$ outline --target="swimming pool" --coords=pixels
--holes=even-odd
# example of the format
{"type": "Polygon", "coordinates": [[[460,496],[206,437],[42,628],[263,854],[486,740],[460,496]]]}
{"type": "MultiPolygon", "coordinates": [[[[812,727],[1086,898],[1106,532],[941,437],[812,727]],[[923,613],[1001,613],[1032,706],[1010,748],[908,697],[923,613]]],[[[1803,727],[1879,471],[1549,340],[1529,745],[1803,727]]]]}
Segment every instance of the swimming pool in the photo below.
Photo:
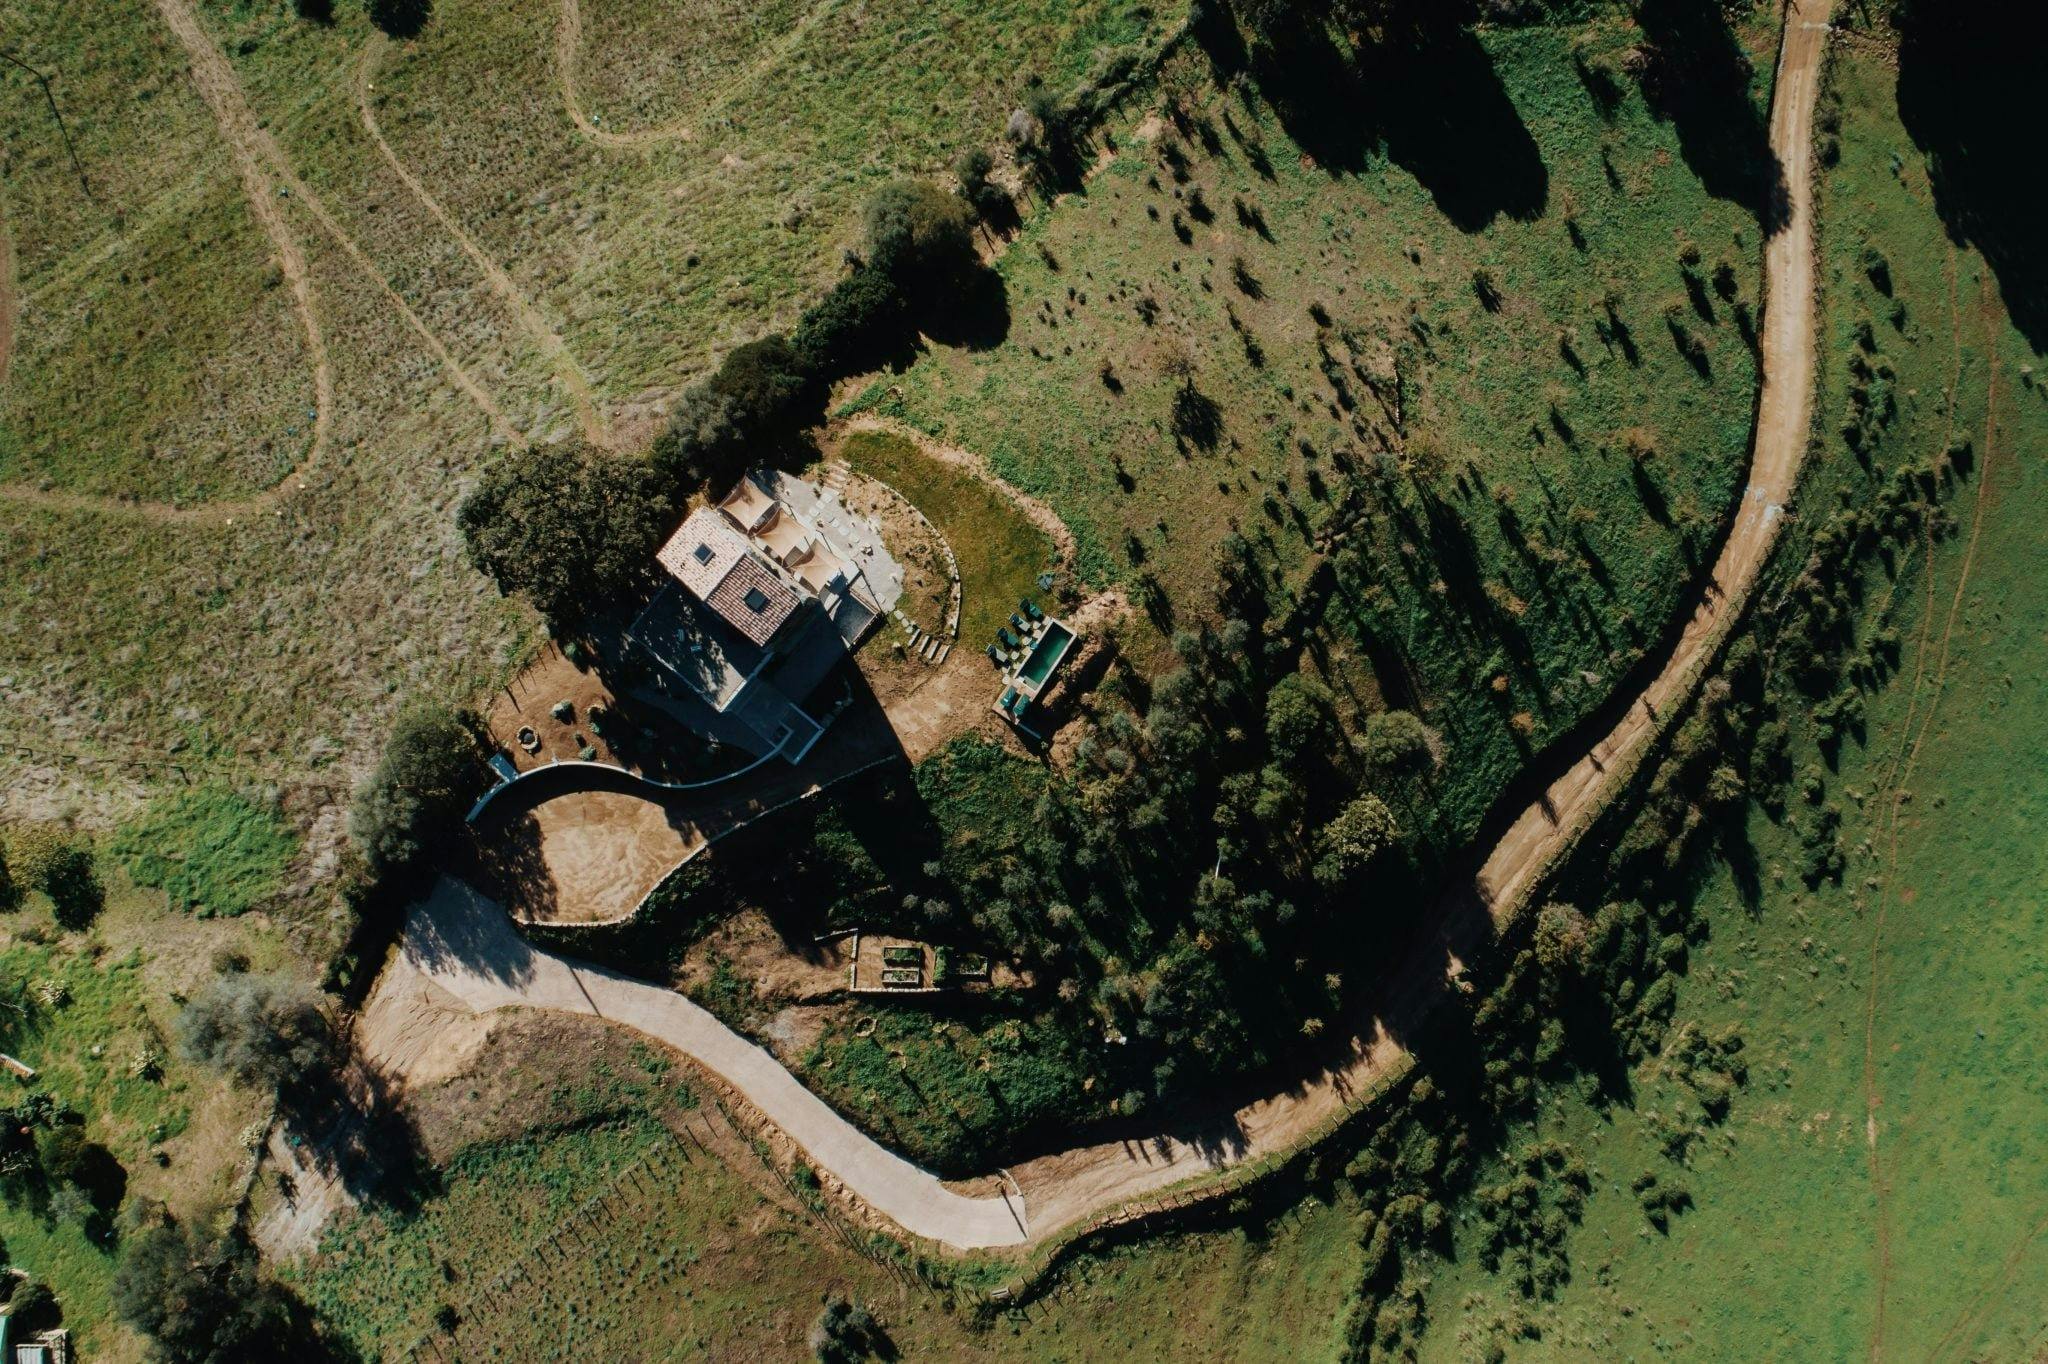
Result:
{"type": "Polygon", "coordinates": [[[1035,644],[1017,678],[1020,687],[1035,697],[1068,651],[1074,639],[1073,632],[1056,620],[1048,624],[1044,633],[1035,644]]]}

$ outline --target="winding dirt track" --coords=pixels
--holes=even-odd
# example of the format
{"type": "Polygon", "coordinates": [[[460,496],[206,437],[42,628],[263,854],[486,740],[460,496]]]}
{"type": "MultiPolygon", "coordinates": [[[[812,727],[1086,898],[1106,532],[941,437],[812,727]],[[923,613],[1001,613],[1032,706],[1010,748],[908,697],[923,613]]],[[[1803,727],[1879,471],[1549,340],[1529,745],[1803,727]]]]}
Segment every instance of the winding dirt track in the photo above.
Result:
{"type": "Polygon", "coordinates": [[[396,176],[458,244],[544,356],[576,407],[580,430],[587,441],[600,446],[611,445],[610,429],[592,392],[588,378],[564,341],[498,262],[479,245],[397,155],[381,131],[373,106],[374,77],[389,47],[388,39],[377,33],[366,46],[358,67],[355,96],[359,115],[366,132],[396,176]]]}
{"type": "Polygon", "coordinates": [[[12,242],[4,218],[0,218],[0,388],[4,388],[11,363],[17,309],[12,242]]]}
{"type": "MultiPolygon", "coordinates": [[[[1227,1166],[1287,1151],[1327,1130],[1351,1104],[1405,1067],[1409,1056],[1400,1039],[1413,1033],[1463,970],[1463,964],[1525,903],[1622,782],[1693,686],[1752,590],[1774,541],[1808,443],[1815,342],[1811,130],[1830,0],[1796,0],[1788,8],[1771,120],[1771,144],[1784,169],[1789,220],[1766,244],[1762,389],[1749,483],[1708,585],[1667,662],[1626,716],[1518,818],[1488,856],[1472,884],[1446,894],[1376,1010],[1359,1020],[1345,1054],[1282,1091],[1215,1120],[1131,1140],[1084,1146],[1033,1160],[1006,1172],[1027,1216],[1021,1229],[1005,1220],[1018,1208],[1007,1191],[972,1198],[898,1159],[878,1160],[874,1141],[805,1091],[782,1068],[745,1054],[736,1073],[727,1040],[708,1046],[703,1022],[677,1007],[670,992],[502,942],[482,921],[504,919],[472,896],[441,894],[408,927],[407,959],[425,966],[472,1009],[520,1004],[601,1012],[684,1050],[727,1079],[803,1147],[814,1163],[880,1212],[919,1235],[966,1249],[1037,1241],[1131,1201],[1227,1166]],[[585,986],[580,1002],[564,1002],[563,973],[569,981],[604,979],[605,1009],[585,986]]],[[[972,1182],[984,1191],[1003,1187],[993,1176],[972,1182]]]]}
{"type": "Polygon", "coordinates": [[[334,403],[332,368],[317,316],[307,259],[278,202],[280,194],[295,198],[431,351],[455,384],[485,415],[499,436],[520,445],[523,438],[492,398],[394,288],[324,204],[297,175],[277,141],[256,121],[231,67],[186,0],[156,0],[159,13],[185,49],[193,81],[209,107],[230,150],[252,212],[272,240],[304,324],[314,362],[316,402],[315,432],[306,457],[271,488],[247,498],[184,505],[0,485],[0,499],[66,510],[124,515],[157,522],[199,525],[220,524],[273,509],[315,469],[327,451],[334,403]]]}

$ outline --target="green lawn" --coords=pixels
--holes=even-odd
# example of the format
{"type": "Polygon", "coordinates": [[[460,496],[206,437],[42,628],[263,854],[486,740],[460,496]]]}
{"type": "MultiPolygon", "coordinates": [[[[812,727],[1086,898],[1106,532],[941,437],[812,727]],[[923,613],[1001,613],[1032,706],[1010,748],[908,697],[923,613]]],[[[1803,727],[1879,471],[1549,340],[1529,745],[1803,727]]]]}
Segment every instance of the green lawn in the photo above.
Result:
{"type": "MultiPolygon", "coordinates": [[[[1890,615],[1902,640],[1892,681],[1868,694],[1866,726],[1831,765],[1808,736],[1795,741],[1795,763],[1818,774],[1842,814],[1847,866],[1841,884],[1803,888],[1793,830],[1752,817],[1754,890],[1721,863],[1696,891],[1712,925],[1677,993],[1676,1025],[1742,1031],[1748,1075],[1727,1119],[1675,1163],[1664,1148],[1672,1130],[1699,1121],[1699,1094],[1656,1060],[1635,1069],[1628,1103],[1605,1109],[1565,1092],[1536,1127],[1582,1152],[1596,1174],[1583,1225],[1569,1234],[1570,1279],[1553,1302],[1530,1302],[1464,1254],[1432,1284],[1428,1358],[1467,1359],[1473,1340],[1506,1339],[1513,1357],[1617,1357],[1679,1351],[1706,1358],[2025,1358],[2042,1348],[2048,1206],[2033,1175],[2048,1159],[2048,1090],[2038,1079],[2035,1039],[2048,1002],[2041,773],[2048,761],[2048,705],[2034,679],[2048,666],[2048,588],[2037,571],[2048,490],[2032,452],[2048,437],[2048,411],[2019,373],[2029,357],[1973,252],[1951,253],[1932,212],[1924,173],[1892,111],[1890,68],[1855,55],[1838,61],[1843,161],[1825,180],[1828,351],[1821,429],[1848,419],[1857,330],[1871,320],[1901,408],[1897,428],[1876,449],[1879,469],[1967,440],[1972,470],[1946,499],[1955,525],[1928,562],[1918,548],[1902,557],[1897,583],[1874,571],[1864,589],[1866,631],[1890,615]],[[1695,1206],[1655,1232],[1629,1184],[1642,1171],[1689,1191],[1695,1206]],[[1890,292],[1874,287],[1866,246],[1886,257],[1890,292]],[[1952,426],[1947,394],[1960,372],[1952,426]]],[[[1833,438],[1805,498],[1819,505],[1865,478],[1833,438]]]]}
{"type": "Polygon", "coordinates": [[[241,914],[283,888],[287,864],[296,852],[296,842],[276,811],[258,806],[226,788],[208,787],[166,796],[152,805],[140,819],[123,830],[110,847],[138,884],[163,889],[172,906],[205,916],[241,914]]]}
{"type": "Polygon", "coordinates": [[[1036,580],[1051,564],[1052,545],[1001,493],[959,469],[925,454],[911,439],[883,431],[856,431],[845,440],[838,453],[854,468],[890,484],[933,520],[954,551],[962,582],[959,645],[977,649],[991,640],[1023,597],[1043,597],[1036,580]]]}

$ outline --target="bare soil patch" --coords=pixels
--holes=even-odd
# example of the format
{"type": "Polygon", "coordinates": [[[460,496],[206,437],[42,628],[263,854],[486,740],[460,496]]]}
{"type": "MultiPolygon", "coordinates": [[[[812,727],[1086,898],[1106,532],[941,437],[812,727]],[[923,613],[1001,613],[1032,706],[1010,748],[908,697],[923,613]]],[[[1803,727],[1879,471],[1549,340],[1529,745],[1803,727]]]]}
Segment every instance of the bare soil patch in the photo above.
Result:
{"type": "Polygon", "coordinates": [[[734,972],[751,983],[758,999],[766,1006],[821,1003],[839,998],[847,988],[850,938],[834,938],[823,942],[789,941],[759,909],[748,908],[726,920],[691,948],[676,981],[683,991],[709,982],[717,961],[722,958],[734,972]]]}

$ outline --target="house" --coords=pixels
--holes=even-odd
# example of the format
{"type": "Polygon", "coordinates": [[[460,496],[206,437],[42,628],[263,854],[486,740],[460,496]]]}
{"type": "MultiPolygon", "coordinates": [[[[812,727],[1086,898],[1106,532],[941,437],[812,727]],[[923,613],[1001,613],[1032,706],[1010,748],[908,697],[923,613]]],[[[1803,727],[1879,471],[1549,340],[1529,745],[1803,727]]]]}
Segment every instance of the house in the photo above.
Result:
{"type": "Polygon", "coordinates": [[[822,735],[831,718],[807,703],[901,594],[901,573],[882,547],[877,527],[845,512],[834,497],[796,479],[766,471],[745,477],[720,504],[695,509],[656,554],[666,582],[628,630],[629,645],[657,666],[656,689],[673,696],[676,682],[709,713],[682,706],[684,715],[713,738],[798,763],[822,735]]]}

